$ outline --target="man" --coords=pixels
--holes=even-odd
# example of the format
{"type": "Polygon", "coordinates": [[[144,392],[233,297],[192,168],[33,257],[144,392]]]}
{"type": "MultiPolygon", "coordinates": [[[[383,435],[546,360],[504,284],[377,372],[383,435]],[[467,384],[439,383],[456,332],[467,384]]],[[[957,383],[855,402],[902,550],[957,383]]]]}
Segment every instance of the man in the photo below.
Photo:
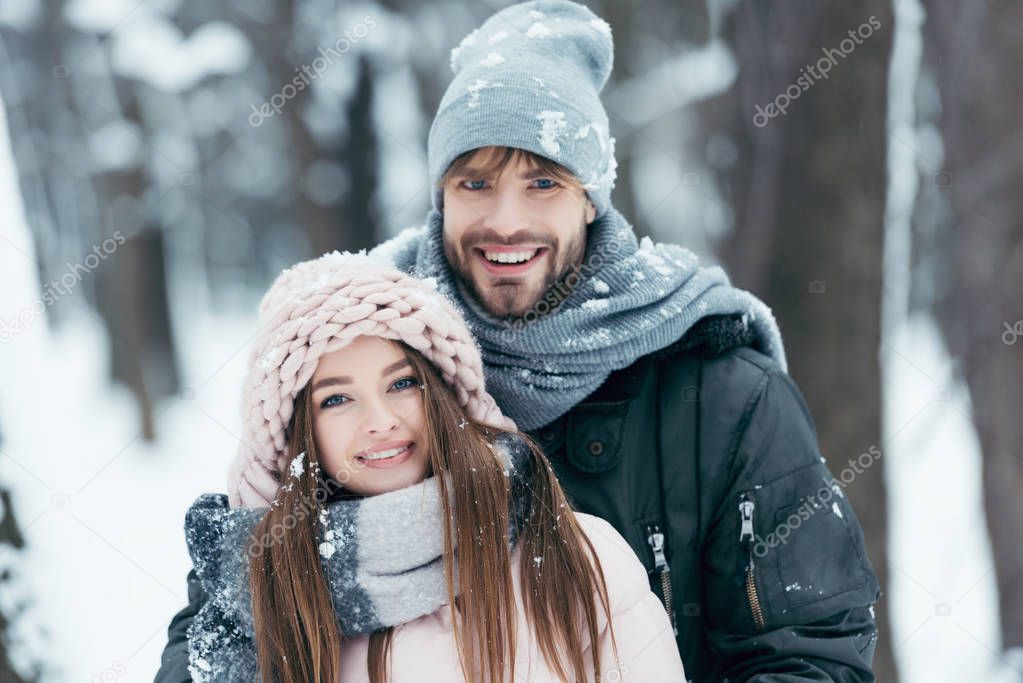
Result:
{"type": "MultiPolygon", "coordinates": [[[[410,230],[373,251],[418,276],[431,279],[462,309],[483,350],[489,390],[506,414],[541,443],[577,509],[609,519],[649,568],[651,582],[677,627],[677,643],[688,675],[695,681],[870,681],[876,634],[872,605],[880,595],[855,515],[819,455],[813,422],[797,388],[786,373],[781,338],[769,309],[748,293],[732,288],[720,268],[700,268],[691,252],[673,245],[638,244],[631,227],[609,202],[615,178],[614,143],[599,95],[612,67],[610,27],[586,9],[566,0],[518,4],[495,14],[452,52],[453,79],[430,130],[428,155],[434,206],[424,227],[410,230]]],[[[203,599],[193,572],[189,575],[190,604],[173,619],[158,681],[188,681],[186,627],[203,599]]]]}

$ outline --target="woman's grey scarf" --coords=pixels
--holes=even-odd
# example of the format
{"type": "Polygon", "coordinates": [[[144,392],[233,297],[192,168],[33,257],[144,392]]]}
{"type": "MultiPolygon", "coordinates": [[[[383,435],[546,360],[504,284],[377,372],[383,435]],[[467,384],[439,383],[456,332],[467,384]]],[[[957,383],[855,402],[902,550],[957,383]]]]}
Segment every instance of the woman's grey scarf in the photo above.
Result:
{"type": "MultiPolygon", "coordinates": [[[[367,634],[432,613],[449,602],[444,572],[442,510],[438,482],[432,476],[415,486],[375,496],[327,503],[321,507],[321,560],[341,630],[346,637],[367,634]]],[[[258,563],[260,554],[293,524],[289,519],[250,549],[251,535],[268,508],[229,508],[225,494],[202,494],[188,510],[185,521],[186,542],[198,577],[207,597],[188,628],[189,668],[193,680],[213,683],[259,680],[249,584],[250,558],[258,563]]],[[[531,470],[528,447],[516,435],[501,433],[493,443],[511,481],[511,523],[509,533],[512,545],[528,511],[531,470]]]]}
{"type": "Polygon", "coordinates": [[[370,254],[393,262],[397,267],[416,276],[434,280],[439,290],[460,307],[482,350],[488,388],[505,414],[515,420],[520,429],[534,430],[560,417],[601,385],[611,373],[677,341],[701,318],[722,314],[742,314],[743,323],[753,328],[756,348],[787,368],[780,332],[769,307],[748,292],[732,287],[721,267],[701,267],[694,253],[677,245],[655,244],[647,238],[638,243],[632,227],[613,207],[588,227],[586,252],[582,263],[529,312],[518,319],[498,319],[486,313],[462,287],[443,254],[443,214],[432,210],[424,227],[409,229],[374,249],[370,254]]]}

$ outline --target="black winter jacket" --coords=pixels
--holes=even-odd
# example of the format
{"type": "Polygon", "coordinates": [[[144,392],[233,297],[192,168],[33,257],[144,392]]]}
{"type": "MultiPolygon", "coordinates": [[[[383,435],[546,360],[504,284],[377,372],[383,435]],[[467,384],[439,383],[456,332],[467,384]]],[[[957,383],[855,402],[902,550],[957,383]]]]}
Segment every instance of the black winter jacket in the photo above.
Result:
{"type": "MultiPolygon", "coordinates": [[[[866,554],[862,531],[839,482],[832,477],[820,455],[813,420],[794,382],[772,360],[751,348],[747,329],[736,316],[713,316],[699,322],[677,343],[612,374],[596,392],[551,424],[530,433],[547,453],[575,508],[605,518],[619,530],[647,566],[654,591],[663,598],[677,625],[677,641],[688,678],[695,682],[874,681],[870,667],[877,638],[872,606],[881,593],[866,554]]],[[[188,578],[190,604],[173,618],[156,683],[188,682],[186,629],[204,597],[193,569],[188,578]]]]}
{"type": "Polygon", "coordinates": [[[857,519],[820,455],[813,420],[794,382],[769,358],[749,347],[744,326],[734,316],[706,318],[678,343],[613,374],[597,391],[560,419],[532,433],[547,453],[562,484],[577,509],[603,517],[620,531],[651,571],[651,586],[671,607],[677,626],[677,641],[688,678],[694,681],[874,681],[871,665],[877,636],[872,608],[880,594],[857,519]]]}

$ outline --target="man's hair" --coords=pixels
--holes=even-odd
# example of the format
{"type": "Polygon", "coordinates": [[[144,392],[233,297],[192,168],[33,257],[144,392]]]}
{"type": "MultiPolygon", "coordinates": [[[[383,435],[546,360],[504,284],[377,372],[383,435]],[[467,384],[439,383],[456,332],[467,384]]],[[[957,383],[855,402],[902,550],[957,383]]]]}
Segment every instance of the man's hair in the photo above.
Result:
{"type": "Polygon", "coordinates": [[[496,176],[503,172],[508,164],[522,160],[526,162],[530,168],[539,168],[552,178],[569,186],[582,189],[582,184],[571,171],[554,161],[529,151],[517,148],[492,146],[474,149],[459,155],[451,164],[441,179],[440,184],[441,190],[451,179],[464,175],[466,170],[471,169],[485,176],[496,176]]]}

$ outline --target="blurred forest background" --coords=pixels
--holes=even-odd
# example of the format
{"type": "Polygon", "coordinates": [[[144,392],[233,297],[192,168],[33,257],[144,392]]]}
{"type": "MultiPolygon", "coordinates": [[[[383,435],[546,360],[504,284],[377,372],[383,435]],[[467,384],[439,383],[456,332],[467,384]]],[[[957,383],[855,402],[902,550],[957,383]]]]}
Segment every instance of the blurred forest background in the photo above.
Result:
{"type": "MultiPolygon", "coordinates": [[[[233,447],[243,358],[259,296],[282,268],[327,250],[367,248],[424,219],[429,202],[424,144],[432,116],[450,77],[449,50],[505,2],[339,2],[332,0],[232,0],[208,4],[178,0],[1,0],[0,13],[0,290],[0,681],[149,680],[155,671],[170,617],[183,605],[187,558],[180,527],[185,508],[202,490],[220,490],[233,447]],[[305,72],[309,86],[288,87],[305,72]]],[[[620,165],[613,201],[641,235],[686,245],[772,306],[783,331],[792,373],[814,414],[823,453],[835,473],[874,446],[882,465],[863,470],[848,487],[885,592],[877,611],[881,637],[875,665],[880,681],[1023,681],[1023,80],[1023,4],[1005,1],[905,0],[755,2],[751,0],[608,0],[586,3],[613,26],[616,69],[604,93],[620,165]],[[842,49],[826,77],[790,89],[830,50],[842,49]],[[757,116],[789,90],[786,112],[757,116]]]]}

